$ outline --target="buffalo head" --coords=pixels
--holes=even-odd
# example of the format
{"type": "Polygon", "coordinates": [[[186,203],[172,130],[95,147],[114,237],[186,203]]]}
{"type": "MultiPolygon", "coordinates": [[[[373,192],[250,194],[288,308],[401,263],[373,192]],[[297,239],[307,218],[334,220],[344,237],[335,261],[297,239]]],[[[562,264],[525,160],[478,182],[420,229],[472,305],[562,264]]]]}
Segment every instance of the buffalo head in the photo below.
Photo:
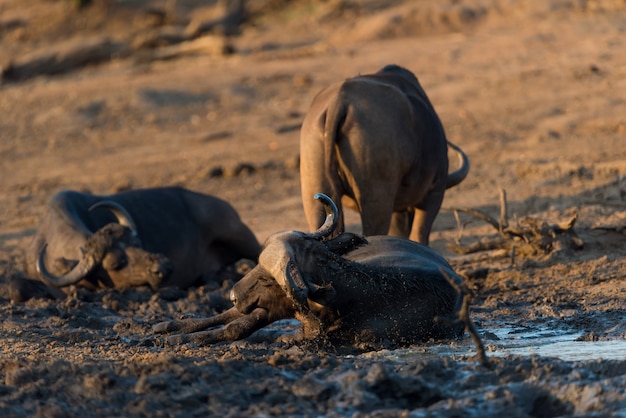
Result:
{"type": "Polygon", "coordinates": [[[170,275],[173,269],[172,263],[163,255],[148,252],[142,248],[135,223],[129,213],[118,203],[111,201],[102,201],[89,208],[90,211],[100,207],[109,209],[117,218],[118,223],[109,223],[91,234],[87,239],[85,245],[81,248],[82,256],[77,262],[70,262],[68,266],[69,271],[59,276],[53,275],[45,265],[46,244],[42,247],[37,260],[36,267],[43,281],[47,284],[54,287],[65,287],[79,282],[84,279],[101,282],[105,287],[125,288],[147,284],[155,290],[170,275]]]}
{"type": "Polygon", "coordinates": [[[307,304],[307,298],[314,297],[312,293],[320,293],[313,283],[306,283],[296,262],[298,258],[294,251],[303,243],[323,241],[334,232],[337,225],[338,208],[330,198],[322,194],[317,194],[314,198],[323,200],[327,209],[326,221],[317,231],[310,233],[291,231],[276,234],[268,239],[260,256],[258,265],[251,270],[246,276],[236,283],[231,291],[231,300],[236,308],[242,313],[246,314],[257,308],[262,308],[270,313],[269,322],[294,316],[294,304],[307,304]],[[293,302],[286,299],[287,294],[293,302]],[[294,242],[298,244],[293,246],[289,243],[294,242]]]}

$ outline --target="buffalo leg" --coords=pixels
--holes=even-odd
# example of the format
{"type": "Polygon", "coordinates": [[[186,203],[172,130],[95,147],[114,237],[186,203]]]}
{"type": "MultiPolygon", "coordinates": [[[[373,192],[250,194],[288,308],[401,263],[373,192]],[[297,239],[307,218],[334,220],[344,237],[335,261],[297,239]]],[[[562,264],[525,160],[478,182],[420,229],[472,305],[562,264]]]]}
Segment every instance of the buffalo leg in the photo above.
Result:
{"type": "Polygon", "coordinates": [[[153,326],[153,332],[161,334],[166,333],[178,332],[186,334],[207,329],[219,325],[224,325],[239,318],[243,315],[234,307],[220,314],[207,318],[192,318],[181,320],[169,321],[158,323],[153,326]]]}
{"type": "Polygon", "coordinates": [[[432,226],[441,206],[444,196],[444,192],[433,191],[427,196],[419,207],[416,207],[413,223],[411,231],[410,239],[425,245],[429,245],[429,237],[432,226]]]}
{"type": "Polygon", "coordinates": [[[261,308],[257,308],[249,314],[241,316],[226,325],[222,328],[211,330],[195,332],[188,334],[178,334],[167,337],[166,342],[171,345],[177,345],[191,342],[200,345],[205,345],[212,344],[223,341],[231,341],[244,339],[257,330],[267,325],[267,311],[261,308]]]}
{"type": "Polygon", "coordinates": [[[398,212],[394,212],[392,215],[389,231],[389,236],[396,236],[404,238],[409,238],[414,218],[414,212],[411,208],[411,210],[407,210],[398,212]]]}
{"type": "Polygon", "coordinates": [[[361,210],[362,232],[363,236],[380,235],[386,235],[390,228],[393,211],[393,202],[385,202],[382,197],[367,195],[357,197],[361,202],[361,210]]]}

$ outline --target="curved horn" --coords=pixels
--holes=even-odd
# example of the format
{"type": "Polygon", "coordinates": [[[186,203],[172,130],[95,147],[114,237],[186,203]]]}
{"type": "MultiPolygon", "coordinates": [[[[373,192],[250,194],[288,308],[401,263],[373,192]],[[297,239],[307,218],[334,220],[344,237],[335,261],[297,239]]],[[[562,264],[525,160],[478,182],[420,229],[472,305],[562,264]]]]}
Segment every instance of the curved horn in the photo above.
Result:
{"type": "Polygon", "coordinates": [[[446,189],[450,188],[459,184],[465,179],[469,172],[470,168],[470,164],[468,156],[464,152],[461,148],[449,141],[447,141],[448,146],[456,152],[458,156],[461,167],[447,176],[446,189]]]}
{"type": "Polygon", "coordinates": [[[45,262],[44,262],[47,245],[46,243],[41,250],[36,265],[37,272],[39,273],[43,282],[50,286],[59,288],[68,286],[77,283],[92,271],[96,265],[96,263],[93,257],[83,256],[78,264],[69,272],[61,276],[55,276],[50,273],[45,266],[45,262]]]}
{"type": "Polygon", "coordinates": [[[337,226],[337,221],[339,214],[338,208],[331,198],[324,194],[320,193],[314,195],[315,199],[321,200],[325,207],[326,214],[326,218],[324,222],[318,229],[318,230],[310,234],[311,237],[315,239],[322,239],[326,238],[332,234],[335,230],[337,226]]]}
{"type": "Polygon", "coordinates": [[[99,207],[103,207],[110,210],[116,217],[118,221],[118,223],[129,228],[132,232],[135,237],[138,236],[136,224],[135,223],[131,216],[125,208],[117,202],[109,200],[103,200],[89,207],[89,212],[99,207]]]}

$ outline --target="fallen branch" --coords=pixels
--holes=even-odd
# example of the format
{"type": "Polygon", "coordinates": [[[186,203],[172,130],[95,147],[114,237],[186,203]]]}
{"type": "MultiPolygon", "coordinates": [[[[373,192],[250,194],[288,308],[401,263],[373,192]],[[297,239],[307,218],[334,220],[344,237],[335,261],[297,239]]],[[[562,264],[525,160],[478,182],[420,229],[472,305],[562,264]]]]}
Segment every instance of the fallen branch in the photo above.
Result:
{"type": "Polygon", "coordinates": [[[458,224],[458,212],[466,213],[493,226],[498,232],[500,237],[489,240],[485,239],[466,246],[448,244],[449,249],[459,254],[468,254],[483,251],[498,249],[515,250],[512,260],[518,255],[525,255],[548,254],[555,251],[566,249],[582,249],[583,241],[579,238],[573,228],[577,219],[576,213],[567,221],[556,224],[549,224],[544,221],[530,217],[526,217],[519,221],[516,227],[509,226],[508,209],[505,189],[500,189],[500,219],[496,220],[485,212],[471,208],[446,208],[454,213],[458,224]]]}

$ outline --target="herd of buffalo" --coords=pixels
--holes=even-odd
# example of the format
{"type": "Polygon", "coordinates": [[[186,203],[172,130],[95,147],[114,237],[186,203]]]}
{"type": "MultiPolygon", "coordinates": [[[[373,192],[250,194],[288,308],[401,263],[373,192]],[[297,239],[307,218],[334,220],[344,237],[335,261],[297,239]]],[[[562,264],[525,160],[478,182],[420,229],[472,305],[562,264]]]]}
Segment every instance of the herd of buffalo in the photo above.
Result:
{"type": "Polygon", "coordinates": [[[126,288],[146,285],[156,290],[169,287],[188,288],[214,277],[219,271],[245,257],[258,264],[233,286],[230,295],[233,307],[213,317],[158,323],[153,332],[166,335],[168,344],[191,342],[203,344],[242,339],[274,321],[296,317],[303,326],[293,338],[320,340],[333,344],[356,347],[372,344],[399,346],[435,339],[448,339],[460,336],[464,328],[455,320],[462,298],[453,282],[461,280],[443,257],[428,247],[429,232],[441,206],[445,190],[460,183],[469,173],[469,160],[462,150],[447,140],[440,120],[414,73],[396,65],[388,65],[374,74],[362,75],[330,85],[315,97],[301,127],[300,170],[303,207],[311,232],[289,231],[273,234],[262,247],[231,205],[219,198],[176,187],[141,189],[103,196],[63,190],[52,197],[45,215],[27,253],[27,278],[11,282],[16,301],[44,294],[60,294],[71,285],[93,288],[126,288]],[[344,232],[342,203],[360,212],[363,235],[344,232]],[[458,156],[460,168],[449,174],[448,147],[458,156]]]}

